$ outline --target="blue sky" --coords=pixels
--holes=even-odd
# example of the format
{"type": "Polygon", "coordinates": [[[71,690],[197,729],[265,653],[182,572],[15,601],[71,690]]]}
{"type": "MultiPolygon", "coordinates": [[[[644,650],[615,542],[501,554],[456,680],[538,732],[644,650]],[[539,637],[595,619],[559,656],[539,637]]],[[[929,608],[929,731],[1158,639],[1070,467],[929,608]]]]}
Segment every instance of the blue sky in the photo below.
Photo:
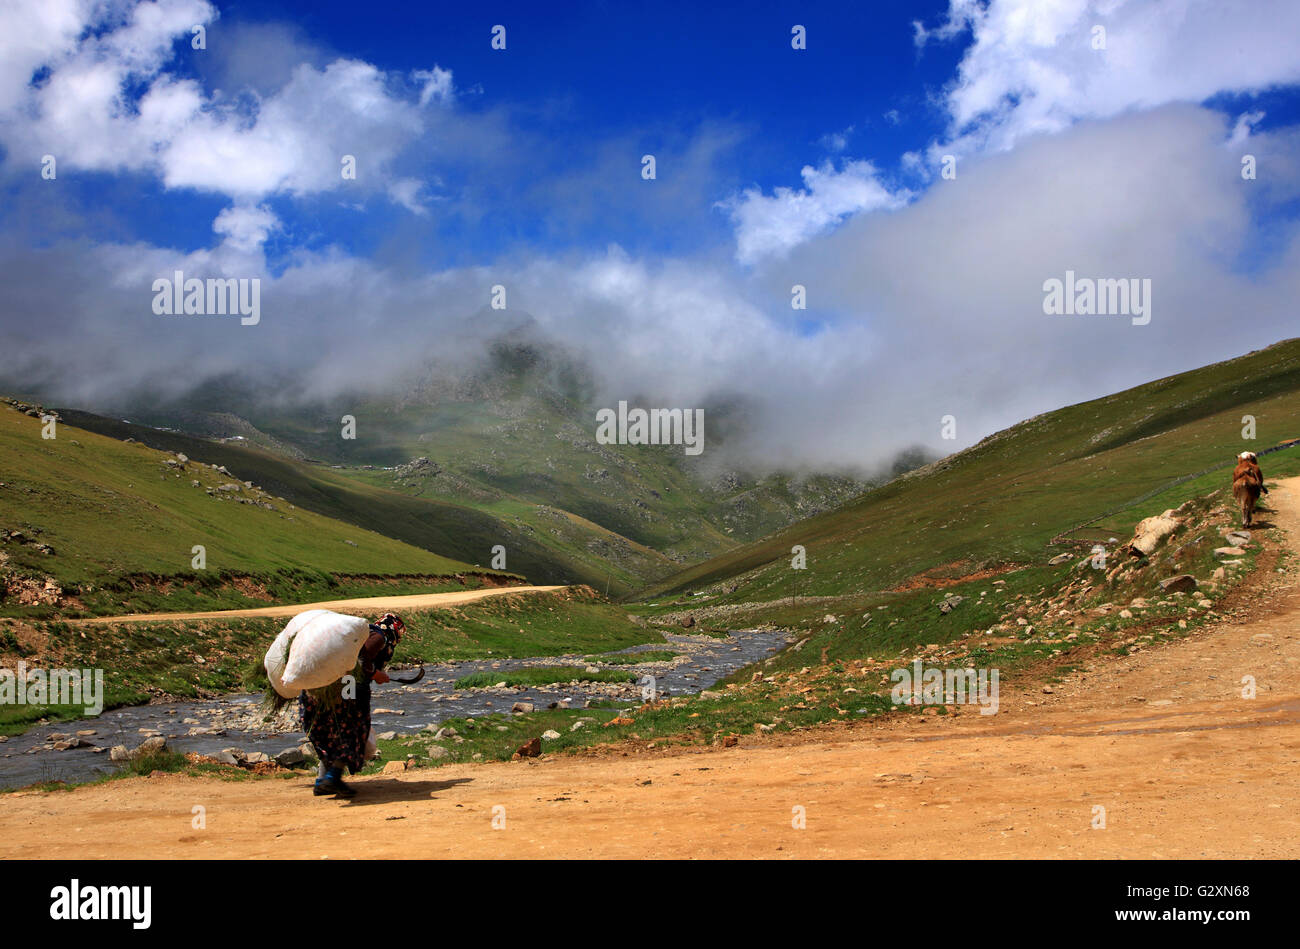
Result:
{"type": "Polygon", "coordinates": [[[913,4],[569,4],[559,13],[526,5],[225,3],[208,0],[13,0],[0,8],[0,265],[8,300],[0,319],[0,376],[92,405],[143,380],[181,391],[221,372],[273,373],[303,391],[357,383],[356,365],[385,363],[417,376],[431,359],[472,359],[491,286],[510,289],[509,321],[523,316],[597,367],[610,400],[652,391],[677,405],[741,395],[762,420],[755,451],[782,465],[867,464],[914,443],[934,444],[940,417],[961,409],[961,444],[1032,414],[1293,336],[1300,266],[1300,5],[1279,0],[958,0],[913,4]],[[152,280],[175,271],[262,279],[266,313],[255,329],[202,319],[163,321],[148,307],[152,280]],[[1140,331],[1126,320],[1065,321],[1044,316],[1042,286],[1066,271],[1153,281],[1157,315],[1140,331]],[[641,155],[655,155],[657,179],[641,180],[641,155]],[[807,50],[790,48],[794,24],[807,28],[807,50]],[[493,25],[506,26],[507,49],[491,49],[493,25]],[[793,287],[806,288],[807,310],[791,308],[793,287]],[[339,174],[345,155],[356,157],[355,181],[339,174]],[[193,25],[205,27],[206,49],[192,49],[193,25]]]}
{"type": "MultiPolygon", "coordinates": [[[[712,205],[743,188],[797,184],[802,165],[865,158],[901,184],[917,178],[898,166],[901,155],[941,134],[946,116],[936,100],[968,41],[954,41],[919,51],[912,42],[912,20],[938,21],[945,5],[743,4],[726,9],[689,4],[575,4],[553,13],[529,4],[500,4],[467,12],[425,3],[378,4],[361,17],[349,3],[216,3],[222,15],[209,29],[208,51],[192,51],[184,35],[175,42],[171,71],[220,89],[233,79],[258,81],[244,63],[230,64],[219,47],[236,29],[285,29],[318,66],[340,56],[364,60],[399,76],[436,65],[451,70],[458,88],[457,108],[466,116],[499,118],[531,148],[492,169],[444,154],[436,141],[409,148],[396,165],[412,175],[442,182],[439,191],[471,191],[484,197],[477,218],[436,211],[421,221],[385,200],[366,201],[364,214],[341,205],[337,193],[315,200],[272,198],[269,203],[286,228],[268,251],[335,244],[359,255],[381,251],[395,230],[424,265],[444,266],[486,259],[518,243],[587,249],[612,242],[643,252],[681,253],[728,241],[727,214],[712,205]],[[642,153],[658,156],[658,181],[688,187],[690,203],[662,207],[639,174],[642,153]],[[546,201],[548,182],[576,180],[598,190],[607,199],[598,206],[546,201]],[[497,23],[507,26],[507,50],[490,49],[490,28],[497,23]],[[807,27],[809,50],[790,48],[794,23],[807,27]],[[674,159],[693,145],[708,153],[688,166],[674,159]]],[[[225,197],[193,189],[162,189],[151,175],[88,174],[74,180],[82,204],[112,212],[112,224],[101,236],[166,244],[190,251],[212,244],[211,222],[225,197]]]]}
{"type": "MultiPolygon", "coordinates": [[[[474,148],[458,154],[435,138],[411,141],[390,167],[425,181],[434,204],[424,218],[381,198],[349,201],[344,190],[311,197],[272,195],[265,199],[282,225],[265,246],[274,265],[298,248],[336,246],[352,254],[398,253],[421,266],[442,267],[482,262],[521,246],[597,249],[614,242],[636,253],[692,253],[728,242],[732,231],[722,202],[747,188],[797,187],[803,165],[866,160],[893,189],[924,189],[930,177],[903,163],[904,155],[942,139],[949,121],[943,97],[974,37],[966,32],[918,47],[915,23],[934,29],[943,22],[948,3],[756,3],[702,6],[694,3],[579,3],[541,12],[534,4],[500,3],[485,8],[411,2],[379,3],[359,14],[352,3],[275,1],[216,3],[208,50],[191,50],[188,34],[175,37],[167,70],[230,97],[248,86],[268,94],[302,61],[322,67],[340,56],[370,63],[396,78],[435,66],[452,71],[459,117],[498,125],[503,137],[477,145],[494,155],[488,165],[474,148]],[[261,31],[277,56],[254,62],[223,49],[261,31]],[[671,202],[638,177],[640,155],[656,154],[659,182],[679,188],[671,202]],[[490,28],[499,22],[507,28],[507,50],[491,49],[490,28]],[[796,23],[806,27],[809,49],[791,49],[791,29],[796,23]],[[442,204],[448,194],[472,195],[473,209],[442,204]],[[599,195],[599,200],[571,201],[573,188],[599,195]]],[[[153,242],[191,251],[212,245],[211,221],[229,200],[204,188],[162,187],[154,175],[87,172],[74,178],[68,191],[83,213],[93,208],[95,237],[153,242]]],[[[1300,113],[1300,95],[1292,85],[1238,93],[1219,91],[1204,101],[1226,113],[1263,110],[1259,128],[1293,125],[1300,113]]],[[[137,104],[147,85],[140,81],[124,89],[127,105],[137,104]]],[[[353,145],[364,159],[364,140],[353,145]]]]}

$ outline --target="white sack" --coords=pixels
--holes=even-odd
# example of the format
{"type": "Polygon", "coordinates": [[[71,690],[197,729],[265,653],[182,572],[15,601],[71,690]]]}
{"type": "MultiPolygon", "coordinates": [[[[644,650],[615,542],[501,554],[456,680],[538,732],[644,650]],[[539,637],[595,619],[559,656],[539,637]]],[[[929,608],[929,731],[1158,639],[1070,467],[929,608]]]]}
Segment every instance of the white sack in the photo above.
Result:
{"type": "Polygon", "coordinates": [[[330,611],[319,609],[306,611],[293,617],[275,640],[266,653],[264,664],[269,679],[276,692],[281,696],[288,699],[294,698],[301,692],[301,688],[292,688],[284,684],[283,678],[292,641],[306,624],[316,617],[330,611]]]}
{"type": "Polygon", "coordinates": [[[357,662],[359,651],[369,635],[369,623],[364,619],[321,610],[321,615],[311,617],[297,633],[290,646],[289,658],[282,677],[282,685],[292,690],[312,689],[329,685],[352,671],[357,662]]]}

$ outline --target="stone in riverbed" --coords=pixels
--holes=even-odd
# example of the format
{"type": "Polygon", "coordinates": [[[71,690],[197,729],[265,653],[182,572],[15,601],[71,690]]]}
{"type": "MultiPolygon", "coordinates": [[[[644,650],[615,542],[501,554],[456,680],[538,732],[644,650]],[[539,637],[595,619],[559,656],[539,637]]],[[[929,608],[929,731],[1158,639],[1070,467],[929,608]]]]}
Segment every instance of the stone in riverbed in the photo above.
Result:
{"type": "Polygon", "coordinates": [[[294,747],[285,750],[276,755],[274,760],[278,766],[289,768],[306,763],[307,757],[300,747],[294,747]]]}
{"type": "Polygon", "coordinates": [[[128,750],[125,745],[117,745],[112,747],[110,751],[110,760],[117,762],[124,762],[134,760],[146,755],[166,751],[166,740],[161,737],[152,737],[147,739],[138,747],[132,750],[128,750]]]}
{"type": "Polygon", "coordinates": [[[138,758],[147,755],[160,753],[167,750],[166,739],[160,736],[154,736],[148,738],[131,753],[134,758],[138,758]]]}

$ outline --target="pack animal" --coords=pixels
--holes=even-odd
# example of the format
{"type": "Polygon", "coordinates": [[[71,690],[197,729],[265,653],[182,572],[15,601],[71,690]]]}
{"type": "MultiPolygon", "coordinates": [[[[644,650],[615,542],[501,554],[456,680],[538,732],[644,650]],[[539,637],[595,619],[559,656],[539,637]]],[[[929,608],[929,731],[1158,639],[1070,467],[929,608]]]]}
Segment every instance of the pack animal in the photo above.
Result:
{"type": "Polygon", "coordinates": [[[1267,489],[1264,485],[1264,477],[1258,463],[1256,454],[1252,452],[1241,452],[1238,457],[1238,463],[1233,473],[1232,487],[1233,495],[1241,509],[1243,526],[1251,526],[1254,510],[1261,494],[1268,494],[1267,489]]]}

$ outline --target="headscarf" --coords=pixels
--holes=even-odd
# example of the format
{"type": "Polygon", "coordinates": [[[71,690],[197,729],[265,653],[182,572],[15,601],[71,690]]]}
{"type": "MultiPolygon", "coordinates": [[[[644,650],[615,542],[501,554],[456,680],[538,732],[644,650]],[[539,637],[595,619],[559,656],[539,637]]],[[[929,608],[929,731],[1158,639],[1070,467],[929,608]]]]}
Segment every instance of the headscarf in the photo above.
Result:
{"type": "Polygon", "coordinates": [[[390,639],[395,646],[407,629],[398,614],[387,612],[373,625],[383,631],[386,639],[390,639]]]}

